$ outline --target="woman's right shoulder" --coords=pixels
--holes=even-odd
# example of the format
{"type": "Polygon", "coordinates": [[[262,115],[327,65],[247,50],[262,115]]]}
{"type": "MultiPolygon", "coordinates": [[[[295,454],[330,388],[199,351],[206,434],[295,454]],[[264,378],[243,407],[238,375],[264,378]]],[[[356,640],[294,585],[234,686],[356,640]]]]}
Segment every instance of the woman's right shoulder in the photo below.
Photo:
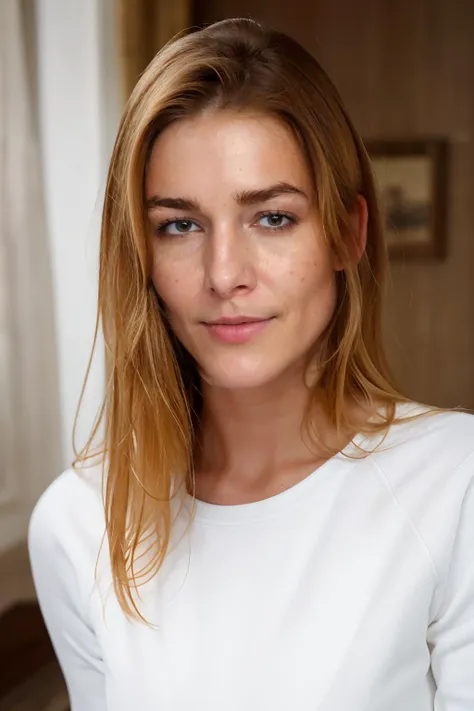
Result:
{"type": "Polygon", "coordinates": [[[41,550],[43,554],[54,553],[59,548],[73,556],[96,555],[102,542],[105,530],[105,521],[102,491],[102,466],[96,466],[82,469],[67,469],[51,483],[38,500],[30,517],[28,536],[30,550],[41,550]]]}

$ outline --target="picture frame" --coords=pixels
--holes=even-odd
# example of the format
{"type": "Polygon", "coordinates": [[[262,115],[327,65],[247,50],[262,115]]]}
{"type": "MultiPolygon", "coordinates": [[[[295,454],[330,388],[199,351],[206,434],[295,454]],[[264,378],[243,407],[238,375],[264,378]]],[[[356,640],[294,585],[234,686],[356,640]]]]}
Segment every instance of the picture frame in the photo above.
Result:
{"type": "Polygon", "coordinates": [[[383,222],[390,259],[444,259],[447,254],[447,157],[448,151],[447,140],[440,138],[397,140],[370,140],[365,143],[371,160],[379,193],[383,222]]]}

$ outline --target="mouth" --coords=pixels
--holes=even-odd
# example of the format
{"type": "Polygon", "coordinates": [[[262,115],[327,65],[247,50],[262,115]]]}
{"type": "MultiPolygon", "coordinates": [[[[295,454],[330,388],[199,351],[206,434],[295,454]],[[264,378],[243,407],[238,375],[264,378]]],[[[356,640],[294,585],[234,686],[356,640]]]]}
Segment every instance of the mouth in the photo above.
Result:
{"type": "Polygon", "coordinates": [[[248,316],[240,315],[242,316],[224,317],[218,319],[210,321],[205,322],[208,326],[221,325],[239,325],[249,323],[256,323],[268,320],[270,320],[265,318],[248,316]]]}
{"type": "Polygon", "coordinates": [[[263,331],[273,319],[275,317],[266,318],[242,316],[223,318],[212,321],[204,322],[203,324],[213,338],[221,342],[234,344],[245,343],[263,331]]]}

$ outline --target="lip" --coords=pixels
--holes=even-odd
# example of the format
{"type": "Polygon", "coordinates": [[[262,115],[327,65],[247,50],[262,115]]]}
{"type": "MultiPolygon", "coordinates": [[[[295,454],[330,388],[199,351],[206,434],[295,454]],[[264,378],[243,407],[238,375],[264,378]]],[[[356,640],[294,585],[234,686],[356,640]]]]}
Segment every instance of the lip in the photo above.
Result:
{"type": "Polygon", "coordinates": [[[222,318],[212,322],[205,322],[204,325],[212,337],[219,341],[224,343],[237,344],[247,342],[257,335],[262,332],[273,319],[269,318],[265,319],[241,316],[237,317],[222,318]]]}

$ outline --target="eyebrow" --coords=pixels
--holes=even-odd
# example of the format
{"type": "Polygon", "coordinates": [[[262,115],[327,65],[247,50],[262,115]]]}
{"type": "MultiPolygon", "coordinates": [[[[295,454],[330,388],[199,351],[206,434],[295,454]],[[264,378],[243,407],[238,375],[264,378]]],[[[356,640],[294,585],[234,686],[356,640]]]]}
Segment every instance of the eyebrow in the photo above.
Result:
{"type": "MultiPolygon", "coordinates": [[[[269,187],[255,190],[245,190],[234,194],[233,199],[241,206],[253,205],[268,201],[278,196],[286,194],[295,194],[304,197],[307,201],[309,199],[305,192],[296,186],[285,182],[280,182],[269,187]]],[[[148,211],[158,207],[162,207],[186,211],[202,211],[197,201],[187,198],[174,198],[154,195],[146,200],[146,207],[148,211]]]]}

